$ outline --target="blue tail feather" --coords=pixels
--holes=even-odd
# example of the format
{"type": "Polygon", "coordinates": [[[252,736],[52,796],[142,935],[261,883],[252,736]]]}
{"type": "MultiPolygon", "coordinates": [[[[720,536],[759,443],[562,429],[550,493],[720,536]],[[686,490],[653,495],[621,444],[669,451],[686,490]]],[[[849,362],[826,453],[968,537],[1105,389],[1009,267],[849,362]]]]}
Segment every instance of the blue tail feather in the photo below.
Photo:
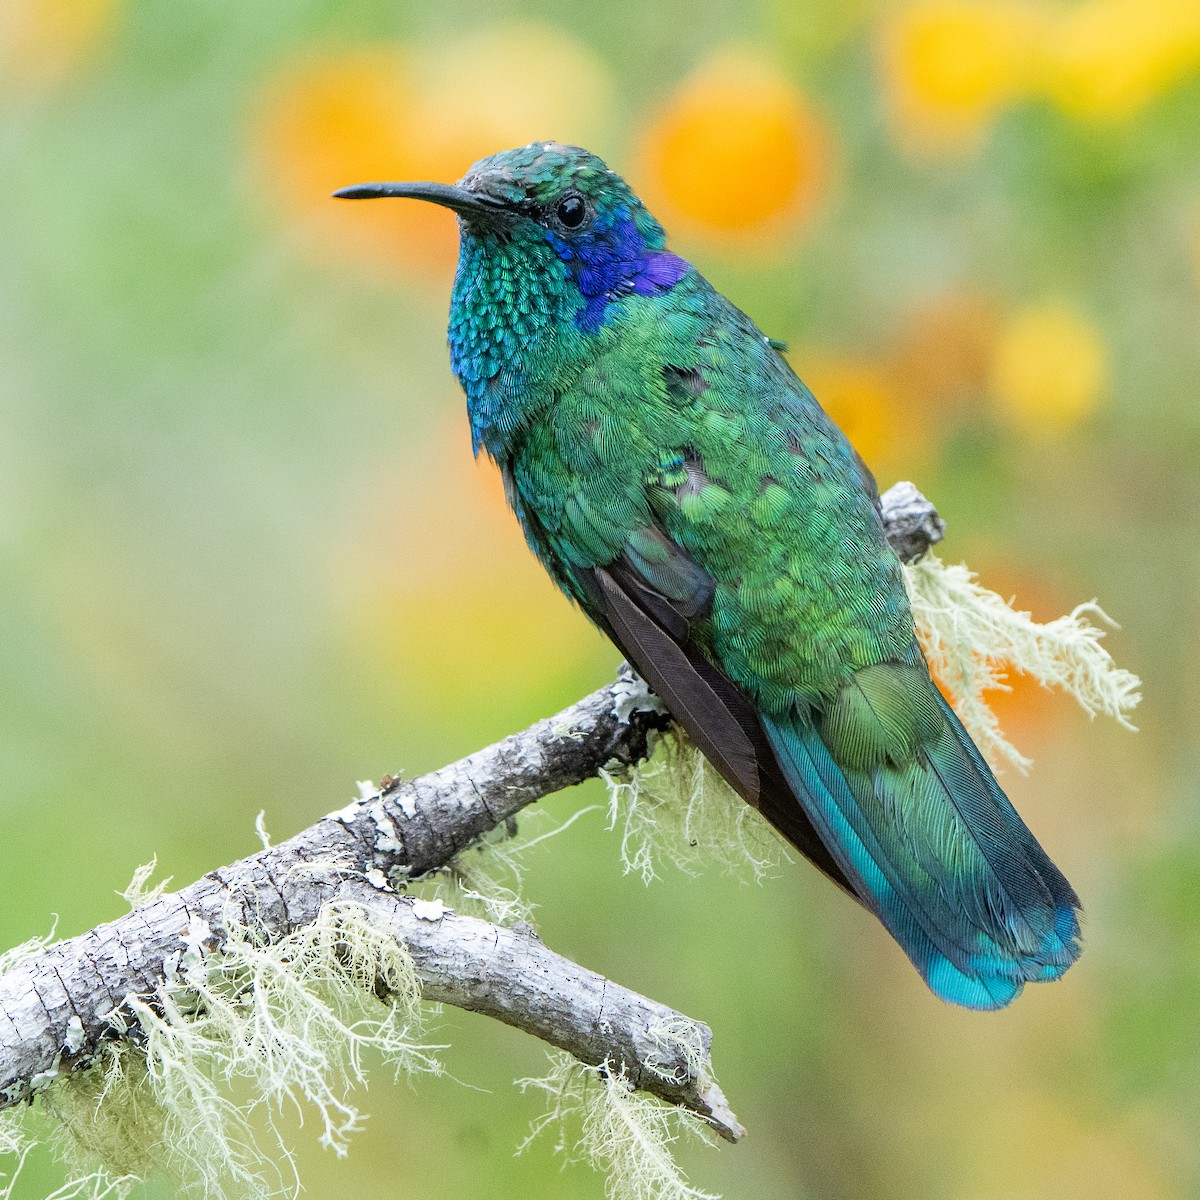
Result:
{"type": "Polygon", "coordinates": [[[935,993],[947,1001],[973,1009],[999,1009],[1012,1002],[1027,982],[1058,979],[1080,953],[1076,895],[1018,816],[949,707],[938,694],[946,726],[911,761],[856,770],[837,763],[813,724],[797,715],[785,721],[763,717],[763,727],[788,780],[809,819],[862,900],[875,912],[935,993]]]}

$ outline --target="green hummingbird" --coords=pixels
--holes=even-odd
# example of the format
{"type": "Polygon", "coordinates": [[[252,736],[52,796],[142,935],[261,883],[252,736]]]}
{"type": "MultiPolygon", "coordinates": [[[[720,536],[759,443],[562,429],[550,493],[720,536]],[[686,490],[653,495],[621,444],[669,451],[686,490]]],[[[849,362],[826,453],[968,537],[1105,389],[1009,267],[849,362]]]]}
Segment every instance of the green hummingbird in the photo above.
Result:
{"type": "Polygon", "coordinates": [[[916,637],[899,561],[885,539],[873,475],[767,335],[665,244],[664,230],[623,179],[583,148],[542,141],[483,158],[457,183],[370,183],[340,190],[340,198],[400,197],[434,202],[456,212],[462,240],[449,317],[450,362],[465,394],[474,446],[495,460],[528,543],[558,586],[613,640],[727,782],[824,873],[876,914],[938,997],[972,1009],[998,1009],[1010,1003],[1028,981],[1057,980],[1079,955],[1078,898],[1012,806],[931,677],[916,637]]]}

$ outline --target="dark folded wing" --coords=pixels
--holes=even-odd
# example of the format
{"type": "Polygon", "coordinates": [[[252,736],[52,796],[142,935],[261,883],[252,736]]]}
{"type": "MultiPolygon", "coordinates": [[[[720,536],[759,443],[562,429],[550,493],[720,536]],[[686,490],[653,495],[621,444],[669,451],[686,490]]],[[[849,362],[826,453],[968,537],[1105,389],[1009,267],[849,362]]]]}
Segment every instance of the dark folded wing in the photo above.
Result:
{"type": "Polygon", "coordinates": [[[618,558],[602,567],[574,569],[591,613],[668,708],[675,719],[723,778],[782,834],[833,881],[853,895],[853,889],[816,832],[785,779],[752,704],[728,678],[707,659],[690,636],[691,620],[706,614],[714,590],[708,574],[657,527],[638,529],[618,558]]]}

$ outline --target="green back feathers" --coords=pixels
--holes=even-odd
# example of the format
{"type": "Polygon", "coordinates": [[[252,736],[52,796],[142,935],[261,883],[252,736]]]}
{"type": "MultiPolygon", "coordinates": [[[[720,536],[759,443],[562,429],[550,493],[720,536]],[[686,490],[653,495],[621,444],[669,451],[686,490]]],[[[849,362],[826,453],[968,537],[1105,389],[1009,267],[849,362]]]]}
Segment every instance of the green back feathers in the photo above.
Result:
{"type": "Polygon", "coordinates": [[[928,672],[921,667],[897,663],[883,663],[860,669],[848,679],[817,720],[820,734],[834,759],[845,768],[867,772],[877,768],[896,767],[915,760],[920,752],[931,747],[945,728],[945,721],[930,692],[928,672]]]}

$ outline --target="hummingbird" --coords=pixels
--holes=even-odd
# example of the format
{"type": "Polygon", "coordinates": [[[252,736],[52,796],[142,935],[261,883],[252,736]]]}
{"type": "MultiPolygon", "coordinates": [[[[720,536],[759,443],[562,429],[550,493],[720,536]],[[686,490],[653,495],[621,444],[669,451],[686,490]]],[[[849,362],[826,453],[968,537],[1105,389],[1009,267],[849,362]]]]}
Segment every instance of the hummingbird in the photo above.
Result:
{"type": "Polygon", "coordinates": [[[458,215],[460,250],[450,305],[448,340],[452,368],[465,394],[474,451],[494,459],[528,544],[559,588],[615,643],[722,777],[827,877],[876,915],[938,997],[973,1010],[1003,1009],[1031,982],[1057,980],[1080,954],[1079,898],[1019,816],[931,676],[915,632],[899,560],[886,541],[876,484],[869,469],[771,340],[685,260],[667,248],[664,229],[624,180],[582,147],[539,142],[482,158],[457,182],[364,183],[333,193],[343,199],[403,198],[439,204],[458,215]]]}

